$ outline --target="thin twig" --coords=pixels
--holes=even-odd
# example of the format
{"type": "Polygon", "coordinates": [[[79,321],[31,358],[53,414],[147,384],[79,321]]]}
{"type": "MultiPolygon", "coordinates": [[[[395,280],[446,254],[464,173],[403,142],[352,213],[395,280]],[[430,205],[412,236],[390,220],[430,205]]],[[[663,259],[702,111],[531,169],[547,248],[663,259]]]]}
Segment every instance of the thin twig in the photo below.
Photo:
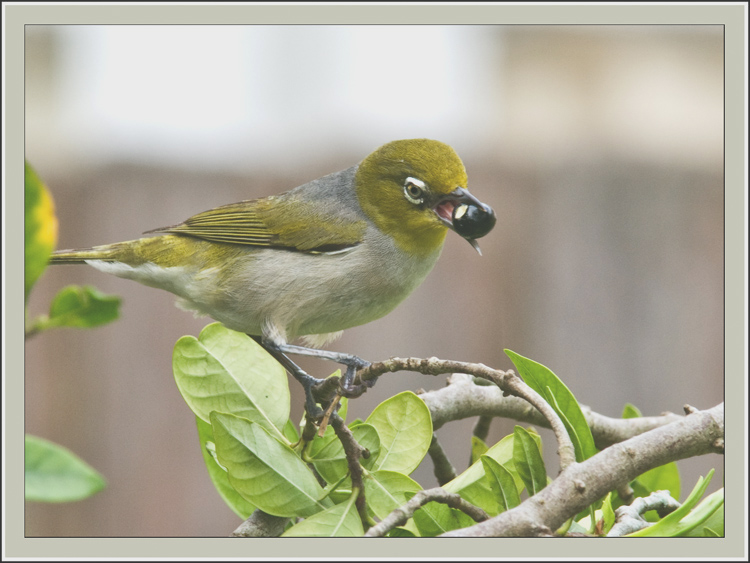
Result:
{"type": "Polygon", "coordinates": [[[469,374],[485,379],[494,383],[505,392],[525,399],[544,415],[557,439],[561,470],[575,462],[575,451],[571,440],[560,418],[554,410],[543,398],[512,371],[495,370],[483,364],[452,361],[432,357],[427,359],[413,358],[394,358],[381,362],[376,362],[360,370],[356,379],[362,383],[389,372],[402,371],[412,371],[428,375],[437,375],[456,372],[469,374]]]}
{"type": "Polygon", "coordinates": [[[485,415],[480,415],[473,429],[473,435],[485,442],[489,433],[489,430],[493,417],[485,415]]]}
{"type": "Polygon", "coordinates": [[[331,401],[329,405],[326,409],[322,418],[319,424],[317,435],[321,438],[324,434],[327,426],[331,415],[338,405],[341,398],[341,395],[337,393],[331,401]]]}
{"type": "Polygon", "coordinates": [[[391,512],[386,518],[368,530],[365,537],[382,537],[394,528],[407,522],[417,510],[429,502],[440,502],[465,513],[477,522],[481,522],[489,518],[486,512],[480,508],[464,500],[457,493],[450,493],[439,487],[418,491],[407,503],[391,512]]]}
{"type": "Polygon", "coordinates": [[[355,505],[357,509],[364,528],[367,529],[369,524],[369,517],[367,511],[365,495],[363,483],[363,471],[359,461],[359,457],[369,457],[369,451],[358,443],[354,438],[352,433],[338,413],[331,413],[330,422],[338,438],[341,442],[345,453],[352,482],[352,490],[356,488],[359,492],[355,505]]]}

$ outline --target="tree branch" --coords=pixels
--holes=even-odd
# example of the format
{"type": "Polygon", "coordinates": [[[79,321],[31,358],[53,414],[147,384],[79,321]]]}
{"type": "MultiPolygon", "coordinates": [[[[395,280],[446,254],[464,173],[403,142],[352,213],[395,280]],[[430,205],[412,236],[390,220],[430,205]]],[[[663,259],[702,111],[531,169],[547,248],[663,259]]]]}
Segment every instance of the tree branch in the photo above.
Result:
{"type": "Polygon", "coordinates": [[[407,522],[419,508],[432,501],[439,502],[462,511],[478,522],[486,520],[490,517],[480,508],[464,500],[457,493],[450,493],[438,487],[430,489],[418,491],[407,503],[391,512],[386,518],[368,530],[364,537],[381,537],[394,528],[407,522]]]}
{"type": "Polygon", "coordinates": [[[432,357],[427,359],[411,358],[394,358],[381,362],[376,362],[365,367],[358,372],[355,383],[366,383],[385,373],[399,371],[412,371],[429,375],[437,375],[456,372],[469,374],[492,382],[504,392],[524,399],[542,413],[558,440],[558,453],[560,457],[560,465],[562,469],[575,462],[575,453],[573,445],[561,420],[555,411],[543,398],[512,371],[495,370],[483,364],[443,360],[432,357]]]}
{"type": "Polygon", "coordinates": [[[246,521],[245,521],[232,533],[230,537],[279,537],[283,532],[286,524],[289,518],[273,516],[256,509],[246,521]]]}
{"type": "Polygon", "coordinates": [[[434,468],[434,474],[440,486],[441,486],[450,481],[456,477],[456,473],[454,468],[444,451],[437,438],[437,434],[433,434],[432,440],[428,450],[428,452],[433,462],[434,468]]]}
{"type": "Polygon", "coordinates": [[[477,537],[482,536],[523,537],[545,535],[551,530],[556,530],[566,521],[622,484],[655,467],[680,459],[722,451],[718,445],[724,438],[724,405],[722,403],[708,410],[695,412],[678,421],[649,431],[603,450],[594,456],[580,463],[573,464],[563,471],[552,483],[520,505],[493,518],[470,527],[445,533],[446,537],[477,537]]]}
{"type": "Polygon", "coordinates": [[[369,519],[367,511],[363,480],[363,471],[359,461],[360,457],[368,458],[370,453],[367,449],[363,447],[355,440],[351,431],[345,424],[343,419],[336,413],[331,413],[330,422],[335,432],[343,447],[347,461],[352,484],[352,490],[358,490],[359,492],[355,504],[364,528],[367,529],[369,519]]]}
{"type": "MultiPolygon", "coordinates": [[[[496,386],[475,384],[471,375],[460,373],[454,373],[448,379],[448,386],[443,388],[426,392],[420,395],[429,408],[433,419],[433,428],[437,429],[449,422],[475,416],[501,417],[549,428],[549,424],[541,414],[524,400],[511,396],[505,396],[496,386]]],[[[602,449],[652,429],[683,419],[683,416],[671,413],[656,416],[625,419],[608,417],[595,412],[589,407],[582,405],[582,410],[589,424],[597,448],[602,449]]]]}
{"type": "Polygon", "coordinates": [[[473,429],[473,435],[478,438],[484,442],[486,442],[490,427],[493,417],[485,415],[480,415],[473,429]]]}

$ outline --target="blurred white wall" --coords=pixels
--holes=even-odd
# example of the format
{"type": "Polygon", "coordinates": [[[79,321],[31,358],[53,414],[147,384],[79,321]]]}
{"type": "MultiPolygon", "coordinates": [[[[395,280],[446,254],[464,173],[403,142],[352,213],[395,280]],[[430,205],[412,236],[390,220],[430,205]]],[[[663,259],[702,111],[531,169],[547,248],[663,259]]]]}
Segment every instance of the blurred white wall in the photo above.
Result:
{"type": "Polygon", "coordinates": [[[480,128],[492,103],[489,90],[482,87],[488,50],[480,46],[494,40],[489,28],[412,26],[28,26],[28,42],[47,41],[51,67],[55,67],[54,92],[36,92],[31,82],[29,95],[39,94],[33,112],[27,112],[28,151],[49,150],[49,157],[91,166],[120,158],[185,166],[247,171],[259,168],[307,164],[328,155],[331,149],[354,145],[354,150],[370,152],[373,138],[386,142],[394,138],[420,136],[477,138],[465,133],[480,128]]]}

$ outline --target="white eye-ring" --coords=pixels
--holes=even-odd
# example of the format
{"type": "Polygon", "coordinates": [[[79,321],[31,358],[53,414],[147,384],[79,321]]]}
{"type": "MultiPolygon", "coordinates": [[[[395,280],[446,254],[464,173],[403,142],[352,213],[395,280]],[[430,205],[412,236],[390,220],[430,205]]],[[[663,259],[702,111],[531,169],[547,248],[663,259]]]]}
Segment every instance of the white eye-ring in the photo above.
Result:
{"type": "Polygon", "coordinates": [[[414,204],[419,204],[423,203],[426,189],[425,183],[418,179],[411,177],[407,177],[404,186],[404,194],[407,200],[414,204]]]}

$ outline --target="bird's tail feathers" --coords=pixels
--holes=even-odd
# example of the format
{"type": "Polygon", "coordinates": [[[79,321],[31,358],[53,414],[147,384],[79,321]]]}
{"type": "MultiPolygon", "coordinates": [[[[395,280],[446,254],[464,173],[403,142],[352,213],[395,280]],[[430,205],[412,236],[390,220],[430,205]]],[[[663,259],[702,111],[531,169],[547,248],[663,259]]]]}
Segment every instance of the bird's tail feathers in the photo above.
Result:
{"type": "Polygon", "coordinates": [[[116,243],[114,244],[78,249],[67,249],[54,251],[50,256],[49,264],[82,264],[89,260],[118,261],[122,259],[123,243],[116,243]]]}

